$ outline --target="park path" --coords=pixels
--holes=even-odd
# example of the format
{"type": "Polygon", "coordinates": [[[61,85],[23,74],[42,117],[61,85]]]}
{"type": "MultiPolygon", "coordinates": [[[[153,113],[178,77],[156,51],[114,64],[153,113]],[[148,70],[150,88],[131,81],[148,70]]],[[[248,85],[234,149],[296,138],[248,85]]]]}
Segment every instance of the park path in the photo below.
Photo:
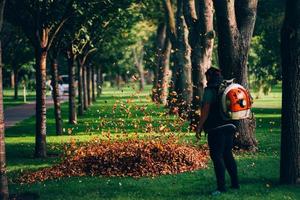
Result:
{"type": "MultiPolygon", "coordinates": [[[[17,106],[11,107],[4,110],[4,114],[5,128],[9,128],[14,126],[18,123],[22,121],[35,115],[35,109],[36,105],[35,101],[33,102],[31,102],[17,106]]],[[[53,106],[53,102],[52,97],[48,96],[46,100],[46,107],[48,108],[52,106],[53,106]]],[[[68,98],[68,96],[63,96],[61,99],[61,103],[65,102],[68,98]]]]}

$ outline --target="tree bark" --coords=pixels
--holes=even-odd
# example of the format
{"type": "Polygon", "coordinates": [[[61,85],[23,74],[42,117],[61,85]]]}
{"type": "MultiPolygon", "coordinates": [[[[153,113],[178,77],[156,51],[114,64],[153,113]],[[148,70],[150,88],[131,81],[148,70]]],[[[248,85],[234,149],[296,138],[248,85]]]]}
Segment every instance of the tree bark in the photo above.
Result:
{"type": "MultiPolygon", "coordinates": [[[[8,199],[8,185],[6,172],[6,160],[5,141],[5,130],[4,119],[3,100],[3,94],[2,79],[3,81],[2,74],[2,56],[1,39],[0,41],[0,199],[8,199]]],[[[2,16],[1,19],[0,23],[0,27],[2,23],[2,16]]],[[[2,1],[0,5],[3,6],[4,2],[2,3],[2,1]]],[[[4,9],[2,7],[0,9],[4,9]]],[[[1,32],[1,28],[0,30],[1,32]]]]}
{"type": "Polygon", "coordinates": [[[14,76],[14,81],[13,79],[14,83],[14,100],[18,100],[18,70],[16,69],[13,70],[14,76]]]}
{"type": "Polygon", "coordinates": [[[162,53],[166,36],[166,24],[164,23],[160,23],[158,26],[156,36],[156,64],[157,64],[154,70],[154,75],[152,91],[152,100],[155,102],[159,102],[159,97],[158,92],[160,85],[158,81],[159,72],[161,68],[161,63],[162,53]]]}
{"type": "Polygon", "coordinates": [[[144,71],[144,67],[142,63],[139,68],[140,80],[140,85],[139,83],[140,86],[139,87],[140,91],[143,91],[145,87],[145,80],[144,71]]]}
{"type": "MultiPolygon", "coordinates": [[[[0,199],[7,200],[8,200],[9,196],[8,185],[7,177],[6,164],[6,160],[5,139],[5,130],[4,120],[3,99],[3,92],[2,81],[3,83],[2,70],[3,65],[2,62],[2,53],[1,36],[0,39],[0,199]]],[[[0,35],[2,31],[3,19],[3,15],[5,4],[5,0],[1,0],[0,3],[0,35]]]]}
{"type": "Polygon", "coordinates": [[[15,87],[15,79],[14,74],[15,76],[14,71],[13,69],[10,74],[10,79],[11,89],[14,89],[15,87]]]}
{"type": "MultiPolygon", "coordinates": [[[[46,64],[47,54],[55,38],[69,17],[68,9],[72,6],[72,2],[70,2],[67,7],[64,14],[59,23],[55,23],[52,19],[47,19],[41,16],[41,12],[43,12],[44,5],[34,3],[33,7],[25,7],[25,14],[29,14],[28,16],[23,16],[21,20],[21,18],[17,18],[14,21],[24,32],[26,36],[32,44],[35,50],[36,74],[36,130],[35,153],[35,157],[46,157],[46,64]],[[34,13],[30,13],[33,8],[34,13]],[[33,19],[29,18],[34,15],[33,19]]],[[[9,1],[11,2],[10,6],[18,5],[17,1],[9,1]]]]}
{"type": "Polygon", "coordinates": [[[300,184],[300,80],[300,34],[300,0],[287,0],[286,3],[285,17],[281,34],[281,45],[282,67],[282,103],[281,142],[280,177],[280,182],[283,184],[300,184]]]}
{"type": "Polygon", "coordinates": [[[62,133],[62,124],[63,122],[61,114],[60,96],[59,92],[58,81],[59,77],[58,72],[58,66],[57,55],[54,53],[51,63],[51,76],[52,82],[51,80],[52,90],[52,94],[54,105],[54,113],[56,125],[56,133],[57,135],[61,135],[62,133]]]}
{"type": "Polygon", "coordinates": [[[167,105],[168,90],[170,79],[171,74],[172,74],[169,66],[170,62],[171,44],[169,38],[167,37],[164,43],[164,46],[162,51],[162,55],[160,59],[160,66],[158,76],[158,83],[157,88],[158,98],[158,102],[164,105],[167,105]]]}
{"type": "Polygon", "coordinates": [[[46,149],[46,66],[47,52],[44,48],[36,47],[35,51],[37,52],[35,54],[36,58],[36,133],[35,152],[35,156],[38,157],[45,157],[47,156],[46,149]]]}
{"type": "Polygon", "coordinates": [[[72,47],[71,46],[68,52],[68,60],[69,84],[69,123],[72,124],[77,124],[77,120],[76,105],[76,92],[75,87],[76,89],[75,80],[76,73],[75,62],[75,56],[72,51],[72,47]]]}
{"type": "Polygon", "coordinates": [[[190,31],[189,34],[189,42],[191,46],[192,77],[193,91],[193,96],[190,115],[191,125],[192,128],[195,128],[196,124],[199,119],[200,110],[202,98],[204,92],[204,88],[206,83],[205,72],[211,65],[214,38],[213,19],[214,10],[213,9],[213,0],[198,0],[195,4],[195,0],[190,0],[188,1],[184,1],[184,12],[187,23],[190,31]]]}
{"type": "Polygon", "coordinates": [[[77,75],[78,73],[78,113],[79,115],[83,115],[84,111],[84,103],[83,105],[84,101],[83,88],[83,67],[80,62],[80,60],[81,59],[77,58],[78,71],[77,75]]]}
{"type": "Polygon", "coordinates": [[[101,66],[98,66],[97,69],[97,97],[101,97],[100,96],[102,92],[102,84],[103,80],[102,77],[101,66]]]}
{"type": "Polygon", "coordinates": [[[143,90],[145,86],[144,69],[143,62],[144,54],[144,50],[142,42],[141,41],[139,46],[142,46],[142,48],[139,53],[137,48],[133,49],[133,54],[135,62],[135,65],[139,73],[139,90],[141,91],[143,90]]]}
{"type": "Polygon", "coordinates": [[[87,102],[89,107],[92,103],[91,100],[91,67],[89,66],[85,69],[87,69],[87,99],[88,101],[87,102]]]}
{"type": "Polygon", "coordinates": [[[164,22],[158,29],[157,34],[157,67],[155,71],[156,75],[154,76],[156,77],[154,81],[152,99],[153,97],[153,101],[167,105],[167,100],[169,81],[171,73],[170,69],[169,68],[169,64],[171,49],[171,44],[169,38],[166,33],[166,26],[164,22]]]}
{"type": "Polygon", "coordinates": [[[165,4],[167,27],[167,33],[172,45],[172,50],[175,54],[174,59],[174,66],[172,66],[172,77],[170,85],[171,86],[169,91],[168,104],[171,113],[177,113],[178,111],[181,116],[186,118],[189,111],[190,106],[192,98],[191,65],[191,57],[190,59],[191,49],[188,40],[189,31],[183,13],[183,0],[177,0],[176,24],[175,21],[171,0],[165,0],[165,4]]]}
{"type": "MultiPolygon", "coordinates": [[[[218,33],[218,51],[220,68],[222,69],[222,73],[225,78],[228,79],[235,77],[238,83],[248,88],[247,62],[249,49],[255,23],[257,6],[257,0],[229,1],[224,0],[220,1],[214,0],[214,4],[216,12],[218,33]]],[[[239,148],[250,150],[256,150],[257,144],[255,137],[255,118],[251,119],[239,120],[237,123],[238,133],[235,139],[235,146],[239,148]]]]}
{"type": "Polygon", "coordinates": [[[95,102],[96,102],[96,98],[95,87],[95,68],[92,64],[91,69],[91,75],[92,89],[92,101],[95,102]]]}
{"type": "Polygon", "coordinates": [[[192,94],[191,59],[191,48],[189,44],[188,35],[189,37],[189,31],[185,19],[183,11],[183,0],[177,0],[177,12],[176,16],[177,24],[177,39],[178,47],[177,54],[178,76],[177,83],[175,83],[176,91],[178,96],[179,110],[180,115],[186,118],[189,113],[191,103],[192,99],[192,94]]]}
{"type": "Polygon", "coordinates": [[[83,66],[83,96],[84,96],[83,100],[84,106],[84,110],[87,110],[88,108],[88,99],[87,84],[87,68],[84,64],[83,66]]]}

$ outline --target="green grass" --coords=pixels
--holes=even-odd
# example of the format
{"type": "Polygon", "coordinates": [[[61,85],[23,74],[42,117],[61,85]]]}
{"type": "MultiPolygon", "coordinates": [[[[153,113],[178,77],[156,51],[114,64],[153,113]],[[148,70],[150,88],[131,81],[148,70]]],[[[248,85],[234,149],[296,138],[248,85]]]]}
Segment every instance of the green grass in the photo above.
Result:
{"type": "MultiPolygon", "coordinates": [[[[10,193],[18,194],[31,193],[37,193],[41,199],[73,199],[190,199],[281,199],[300,199],[300,189],[293,186],[283,186],[278,184],[279,174],[280,111],[280,90],[256,101],[254,110],[257,120],[257,131],[256,135],[259,142],[259,153],[238,153],[236,156],[238,164],[241,187],[239,191],[230,191],[218,197],[210,197],[209,192],[215,189],[215,180],[211,162],[208,169],[174,175],[168,175],[152,178],[147,177],[136,179],[128,177],[123,178],[113,177],[74,177],[57,180],[51,180],[39,183],[21,185],[17,183],[9,183],[10,193]]],[[[56,147],[60,147],[62,143],[74,138],[84,142],[95,136],[100,136],[104,133],[109,132],[113,134],[124,132],[129,134],[137,132],[143,136],[148,135],[146,127],[152,124],[154,130],[163,125],[170,127],[170,131],[187,132],[187,123],[182,123],[174,116],[163,115],[164,109],[153,104],[149,98],[149,88],[141,94],[135,96],[132,89],[125,87],[122,92],[108,87],[94,105],[80,118],[76,126],[67,125],[67,115],[68,111],[67,104],[63,104],[63,112],[65,135],[56,137],[53,115],[53,109],[48,109],[47,116],[47,134],[48,152],[52,153],[59,152],[56,147]],[[152,116],[152,122],[147,122],[142,119],[146,116],[152,116]],[[132,99],[133,102],[127,103],[127,99],[132,99]],[[123,107],[131,112],[122,111],[123,107]],[[112,109],[115,104],[116,110],[112,109]]],[[[22,122],[16,126],[6,131],[6,140],[8,173],[10,181],[14,180],[24,170],[35,170],[42,167],[50,166],[60,161],[56,158],[40,159],[33,158],[34,142],[34,117],[22,122]]],[[[194,141],[193,134],[187,133],[186,140],[194,141]]],[[[204,137],[200,143],[206,142],[204,137]]]]}
{"type": "MultiPolygon", "coordinates": [[[[18,99],[16,100],[14,100],[14,90],[12,89],[8,89],[4,88],[3,93],[3,100],[4,108],[6,108],[20,105],[24,104],[23,95],[23,90],[19,90],[18,93],[18,99]]],[[[27,91],[27,96],[26,98],[27,102],[30,102],[35,100],[35,91],[27,91]]]]}

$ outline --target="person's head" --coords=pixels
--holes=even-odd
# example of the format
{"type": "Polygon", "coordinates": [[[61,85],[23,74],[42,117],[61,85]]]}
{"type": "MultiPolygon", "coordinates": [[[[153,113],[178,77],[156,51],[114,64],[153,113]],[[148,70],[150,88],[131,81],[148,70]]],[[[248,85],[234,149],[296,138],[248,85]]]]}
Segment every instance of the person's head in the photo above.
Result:
{"type": "Polygon", "coordinates": [[[210,81],[208,80],[215,77],[219,77],[223,75],[221,75],[221,70],[218,69],[214,67],[210,67],[205,73],[207,80],[210,81]]]}
{"type": "Polygon", "coordinates": [[[206,84],[212,86],[216,85],[219,85],[223,79],[221,72],[221,70],[217,68],[213,67],[210,67],[205,73],[207,81],[208,83],[206,84]]]}

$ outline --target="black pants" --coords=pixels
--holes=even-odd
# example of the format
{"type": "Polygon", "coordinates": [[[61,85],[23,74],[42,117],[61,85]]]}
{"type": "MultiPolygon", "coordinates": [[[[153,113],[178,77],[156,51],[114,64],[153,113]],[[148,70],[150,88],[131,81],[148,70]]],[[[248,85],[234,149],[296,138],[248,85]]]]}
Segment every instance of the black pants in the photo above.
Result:
{"type": "Polygon", "coordinates": [[[217,189],[221,191],[225,191],[225,170],[226,168],[231,178],[231,183],[233,188],[239,188],[238,178],[237,171],[237,166],[234,158],[232,152],[233,142],[233,138],[235,131],[235,126],[225,126],[208,132],[208,143],[210,151],[210,156],[213,162],[214,166],[215,173],[217,181],[217,189]]]}

